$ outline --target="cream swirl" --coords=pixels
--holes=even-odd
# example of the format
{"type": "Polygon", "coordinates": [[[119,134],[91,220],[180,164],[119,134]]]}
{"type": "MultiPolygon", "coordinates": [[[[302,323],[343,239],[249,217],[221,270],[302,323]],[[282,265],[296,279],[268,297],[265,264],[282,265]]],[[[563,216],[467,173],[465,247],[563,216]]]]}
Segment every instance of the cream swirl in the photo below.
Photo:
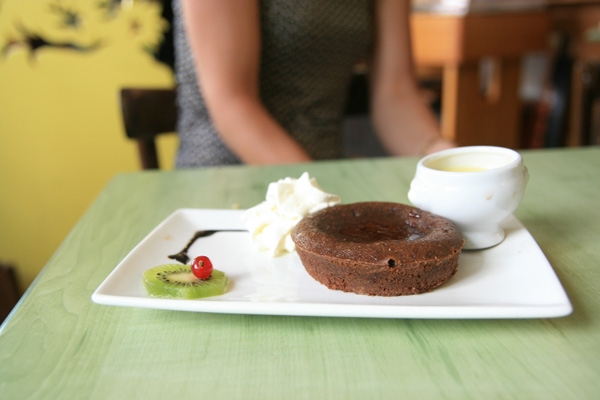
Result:
{"type": "Polygon", "coordinates": [[[242,217],[250,233],[254,244],[259,251],[264,251],[274,257],[295,250],[295,246],[290,236],[291,230],[305,216],[322,209],[340,203],[340,197],[323,191],[314,178],[310,178],[309,174],[305,172],[297,179],[288,177],[269,184],[265,201],[247,210],[242,217]]]}

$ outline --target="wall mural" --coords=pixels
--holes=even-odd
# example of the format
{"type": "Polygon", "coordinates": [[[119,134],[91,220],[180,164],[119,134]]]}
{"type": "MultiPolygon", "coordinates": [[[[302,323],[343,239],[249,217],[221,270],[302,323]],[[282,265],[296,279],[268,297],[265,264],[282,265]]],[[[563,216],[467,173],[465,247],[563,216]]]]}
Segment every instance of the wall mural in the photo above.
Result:
{"type": "Polygon", "coordinates": [[[60,48],[83,52],[94,51],[106,46],[128,43],[156,55],[165,33],[169,28],[169,24],[162,16],[163,8],[161,2],[148,0],[99,0],[95,1],[85,0],[0,0],[0,50],[3,56],[17,49],[26,48],[34,57],[37,50],[45,47],[60,48]]]}
{"type": "MultiPolygon", "coordinates": [[[[0,200],[0,258],[17,266],[17,274],[23,290],[29,285],[100,191],[118,173],[139,170],[139,161],[135,144],[125,138],[118,92],[125,87],[174,87],[173,71],[168,62],[158,62],[169,26],[161,1],[137,0],[0,0],[0,185],[2,192],[0,200]]],[[[169,168],[178,142],[173,136],[159,143],[162,165],[169,168]]]]}

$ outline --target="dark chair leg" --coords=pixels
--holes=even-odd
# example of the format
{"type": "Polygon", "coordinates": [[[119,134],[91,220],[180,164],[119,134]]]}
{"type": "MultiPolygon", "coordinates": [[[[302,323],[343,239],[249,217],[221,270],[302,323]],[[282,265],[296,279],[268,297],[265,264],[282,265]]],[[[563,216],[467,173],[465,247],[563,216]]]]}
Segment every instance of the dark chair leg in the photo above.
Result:
{"type": "Polygon", "coordinates": [[[17,303],[20,297],[14,269],[12,266],[4,264],[0,264],[0,322],[1,324],[17,303]]]}
{"type": "Polygon", "coordinates": [[[159,164],[157,156],[156,145],[154,140],[148,139],[143,139],[141,138],[137,140],[138,144],[139,151],[141,159],[142,169],[159,169],[159,164]]]}

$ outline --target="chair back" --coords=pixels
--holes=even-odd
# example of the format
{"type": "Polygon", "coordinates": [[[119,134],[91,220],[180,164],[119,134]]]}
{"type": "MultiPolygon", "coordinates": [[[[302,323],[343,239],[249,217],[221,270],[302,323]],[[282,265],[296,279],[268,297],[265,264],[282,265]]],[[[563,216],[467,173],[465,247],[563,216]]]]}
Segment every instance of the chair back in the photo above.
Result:
{"type": "Polygon", "coordinates": [[[177,110],[176,103],[176,88],[123,88],[120,92],[120,98],[123,122],[127,137],[137,142],[141,165],[143,169],[158,169],[159,165],[155,139],[159,134],[176,133],[177,110]]]}

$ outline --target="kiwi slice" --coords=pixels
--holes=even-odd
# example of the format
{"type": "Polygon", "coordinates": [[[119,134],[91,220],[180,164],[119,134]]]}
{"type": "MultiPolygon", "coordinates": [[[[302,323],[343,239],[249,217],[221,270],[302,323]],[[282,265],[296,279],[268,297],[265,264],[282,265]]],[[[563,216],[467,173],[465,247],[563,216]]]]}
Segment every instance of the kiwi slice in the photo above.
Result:
{"type": "Polygon", "coordinates": [[[229,280],[223,271],[213,270],[211,277],[207,280],[201,280],[194,276],[189,265],[175,264],[166,264],[146,270],[143,274],[143,281],[148,293],[152,296],[164,298],[191,299],[221,295],[226,292],[229,280]]]}

